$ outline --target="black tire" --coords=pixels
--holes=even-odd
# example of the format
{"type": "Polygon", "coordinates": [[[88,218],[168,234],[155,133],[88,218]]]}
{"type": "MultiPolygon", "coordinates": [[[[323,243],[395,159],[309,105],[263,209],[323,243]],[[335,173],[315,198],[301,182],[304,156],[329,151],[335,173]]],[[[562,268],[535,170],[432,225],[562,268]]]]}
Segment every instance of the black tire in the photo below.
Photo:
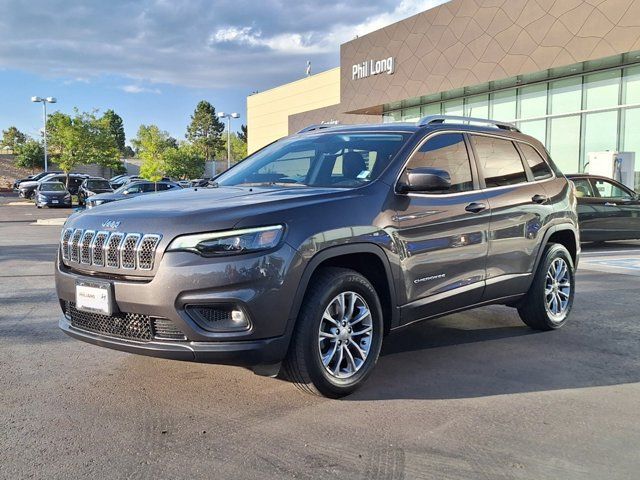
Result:
{"type": "MultiPolygon", "coordinates": [[[[328,267],[321,270],[316,274],[306,293],[297,321],[288,353],[283,363],[282,376],[293,383],[305,392],[332,398],[338,398],[351,394],[364,383],[371,373],[379,356],[381,347],[384,327],[381,304],[374,288],[364,276],[350,269],[333,267],[328,267]],[[369,339],[369,350],[364,361],[349,378],[340,378],[331,374],[322,362],[319,341],[319,332],[325,311],[338,295],[351,291],[365,301],[369,311],[372,333],[369,339]]],[[[343,357],[335,362],[340,363],[343,357]]]]}
{"type": "MultiPolygon", "coordinates": [[[[575,290],[575,271],[572,257],[566,248],[560,244],[552,243],[546,246],[531,286],[527,294],[518,307],[518,313],[523,322],[531,328],[537,330],[553,330],[562,327],[567,321],[573,305],[575,290]],[[567,267],[567,274],[569,282],[568,296],[561,296],[567,299],[567,305],[554,315],[547,303],[547,295],[545,291],[547,284],[547,276],[553,263],[560,259],[567,267]]],[[[558,289],[558,285],[552,288],[558,289]]],[[[557,298],[561,298],[559,293],[557,298]]]]}

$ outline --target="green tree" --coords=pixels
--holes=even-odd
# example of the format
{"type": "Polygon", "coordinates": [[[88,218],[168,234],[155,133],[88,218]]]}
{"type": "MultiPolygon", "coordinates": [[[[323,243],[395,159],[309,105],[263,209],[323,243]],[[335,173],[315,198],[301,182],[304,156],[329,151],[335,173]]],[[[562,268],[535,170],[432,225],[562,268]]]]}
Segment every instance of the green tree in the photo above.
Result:
{"type": "Polygon", "coordinates": [[[114,138],[116,143],[116,145],[122,155],[124,156],[126,149],[125,142],[126,138],[122,118],[111,109],[104,112],[103,117],[109,126],[109,130],[114,138]]]}
{"type": "Polygon", "coordinates": [[[124,151],[122,152],[124,158],[134,158],[136,155],[136,153],[132,147],[128,145],[126,145],[124,151]]]}
{"type": "Polygon", "coordinates": [[[151,181],[159,181],[165,174],[165,166],[163,158],[164,152],[170,148],[175,148],[175,140],[167,132],[162,130],[155,125],[141,125],[138,130],[136,138],[132,142],[142,162],[140,173],[141,176],[151,181]]]}
{"type": "MultiPolygon", "coordinates": [[[[244,141],[239,138],[238,134],[232,132],[230,136],[231,152],[231,157],[232,163],[236,163],[243,159],[247,156],[247,145],[244,141]]],[[[220,148],[219,147],[217,158],[222,159],[226,161],[228,153],[227,144],[227,137],[226,132],[223,136],[224,140],[220,148]]]]}
{"type": "Polygon", "coordinates": [[[183,179],[200,178],[204,174],[205,168],[205,160],[198,148],[191,144],[187,143],[181,143],[178,148],[168,148],[162,155],[162,159],[164,163],[164,171],[167,176],[177,179],[183,179]]]}
{"type": "Polygon", "coordinates": [[[223,144],[224,140],[220,137],[224,129],[224,124],[217,118],[215,109],[208,101],[200,101],[191,117],[191,122],[187,129],[186,138],[200,151],[202,156],[207,160],[212,160],[215,154],[223,144]]]}
{"type": "Polygon", "coordinates": [[[33,169],[44,166],[44,149],[41,143],[32,139],[27,139],[26,141],[17,145],[14,151],[16,154],[16,165],[19,167],[33,169]]]}
{"type": "Polygon", "coordinates": [[[57,111],[49,117],[47,132],[51,155],[59,166],[67,175],[80,164],[96,164],[115,169],[120,166],[120,154],[115,139],[111,133],[108,121],[105,117],[97,117],[95,112],[79,112],[76,108],[73,115],[67,115],[57,111]]]}
{"type": "Polygon", "coordinates": [[[244,125],[241,125],[240,130],[237,134],[239,139],[245,143],[247,143],[248,139],[248,132],[247,125],[242,124],[244,125]]]}
{"type": "Polygon", "coordinates": [[[27,140],[27,136],[15,127],[16,126],[12,126],[7,129],[2,131],[2,141],[0,146],[4,147],[8,147],[15,151],[16,151],[19,145],[24,144],[27,140]]]}

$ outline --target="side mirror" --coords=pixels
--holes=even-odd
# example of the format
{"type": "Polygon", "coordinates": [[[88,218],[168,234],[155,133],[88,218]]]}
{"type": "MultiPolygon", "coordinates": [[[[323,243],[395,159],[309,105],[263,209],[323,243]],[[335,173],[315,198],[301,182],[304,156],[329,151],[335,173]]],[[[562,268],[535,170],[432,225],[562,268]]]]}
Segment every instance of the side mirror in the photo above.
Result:
{"type": "Polygon", "coordinates": [[[419,167],[421,168],[408,169],[404,172],[398,184],[397,189],[399,193],[416,192],[424,192],[448,190],[451,186],[451,181],[450,174],[446,171],[441,169],[426,167],[419,167]]]}

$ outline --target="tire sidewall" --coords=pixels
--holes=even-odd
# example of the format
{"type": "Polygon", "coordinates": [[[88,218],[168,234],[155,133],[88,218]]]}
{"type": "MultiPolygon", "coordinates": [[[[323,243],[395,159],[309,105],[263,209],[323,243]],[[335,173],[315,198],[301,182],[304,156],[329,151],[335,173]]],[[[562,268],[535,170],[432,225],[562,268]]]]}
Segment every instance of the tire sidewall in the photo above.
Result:
{"type": "Polygon", "coordinates": [[[324,394],[343,396],[350,393],[361,385],[371,373],[380,353],[384,328],[381,305],[376,292],[372,285],[363,277],[358,274],[344,272],[333,285],[322,293],[318,302],[307,311],[304,318],[305,330],[303,334],[305,362],[308,366],[308,372],[314,384],[324,394]],[[327,372],[321,360],[318,342],[318,333],[323,314],[328,305],[340,292],[352,291],[363,297],[369,308],[372,316],[373,332],[371,347],[364,364],[357,373],[346,379],[335,378],[327,372]]]}

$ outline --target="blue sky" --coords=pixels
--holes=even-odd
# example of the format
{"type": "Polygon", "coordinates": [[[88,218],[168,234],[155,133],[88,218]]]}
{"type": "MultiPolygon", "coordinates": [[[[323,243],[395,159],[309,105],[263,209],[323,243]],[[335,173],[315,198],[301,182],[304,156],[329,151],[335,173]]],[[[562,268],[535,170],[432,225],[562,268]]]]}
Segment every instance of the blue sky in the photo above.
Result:
{"type": "Polygon", "coordinates": [[[252,0],[119,0],[84,2],[76,0],[0,0],[0,130],[12,125],[33,136],[41,129],[41,106],[30,102],[30,96],[56,96],[59,102],[54,108],[66,112],[74,110],[113,109],[123,117],[128,140],[141,124],[153,123],[182,139],[190,116],[198,101],[206,98],[220,111],[238,111],[242,117],[234,129],[246,121],[246,95],[259,91],[302,77],[308,59],[315,73],[339,64],[339,44],[439,4],[444,0],[332,0],[318,1],[252,0]]]}

